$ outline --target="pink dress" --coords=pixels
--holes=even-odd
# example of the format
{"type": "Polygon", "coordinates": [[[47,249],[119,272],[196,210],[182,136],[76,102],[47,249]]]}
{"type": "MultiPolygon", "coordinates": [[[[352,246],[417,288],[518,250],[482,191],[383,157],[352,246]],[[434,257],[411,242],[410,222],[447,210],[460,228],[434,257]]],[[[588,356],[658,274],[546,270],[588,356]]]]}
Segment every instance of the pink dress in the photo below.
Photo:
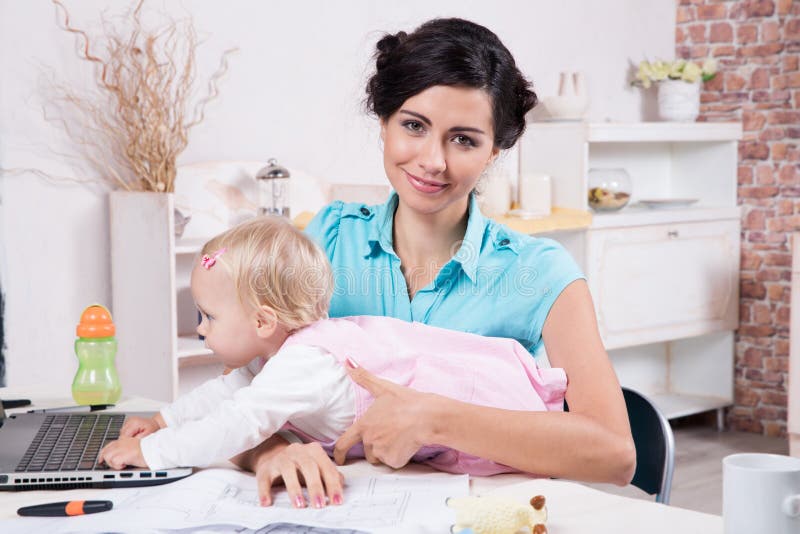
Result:
{"type": "MultiPolygon", "coordinates": [[[[540,411],[562,411],[567,380],[563,369],[537,367],[530,353],[515,340],[480,336],[387,317],[357,316],[318,321],[289,337],[284,346],[298,344],[315,346],[328,350],[343,366],[345,358],[351,357],[363,368],[380,377],[419,391],[437,394],[468,403],[511,410],[540,411]]],[[[441,446],[434,445],[421,448],[413,459],[447,472],[486,475],[517,471],[510,467],[441,446]]],[[[374,400],[368,391],[356,385],[355,418],[359,419],[374,400]]],[[[360,445],[350,450],[349,457],[364,457],[360,445]]],[[[334,442],[322,444],[328,451],[332,450],[334,442]]],[[[302,436],[307,437],[289,424],[288,427],[302,436]]]]}

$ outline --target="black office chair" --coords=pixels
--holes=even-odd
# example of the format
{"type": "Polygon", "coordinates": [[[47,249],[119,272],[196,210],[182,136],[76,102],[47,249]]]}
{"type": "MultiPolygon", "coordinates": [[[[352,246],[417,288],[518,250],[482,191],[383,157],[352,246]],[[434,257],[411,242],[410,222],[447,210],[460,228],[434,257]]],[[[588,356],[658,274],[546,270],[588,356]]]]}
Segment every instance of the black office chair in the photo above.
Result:
{"type": "MultiPolygon", "coordinates": [[[[656,495],[656,502],[669,504],[674,465],[675,449],[673,432],[667,419],[647,397],[629,388],[622,387],[636,451],[637,466],[631,484],[651,495],[656,495]]],[[[570,411],[565,400],[564,405],[565,411],[570,411]]]]}
{"type": "Polygon", "coordinates": [[[631,484],[651,495],[656,494],[656,502],[669,504],[675,457],[675,448],[673,432],[667,419],[647,397],[633,390],[622,387],[635,446],[637,464],[635,473],[631,484]]]}

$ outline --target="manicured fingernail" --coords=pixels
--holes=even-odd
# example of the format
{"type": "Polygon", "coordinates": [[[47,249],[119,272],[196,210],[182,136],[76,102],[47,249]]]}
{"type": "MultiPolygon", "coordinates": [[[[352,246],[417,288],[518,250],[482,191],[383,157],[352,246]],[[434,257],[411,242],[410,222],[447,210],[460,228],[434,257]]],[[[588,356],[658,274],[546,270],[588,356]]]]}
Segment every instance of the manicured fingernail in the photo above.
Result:
{"type": "Polygon", "coordinates": [[[298,495],[295,499],[295,504],[297,508],[303,508],[306,506],[304,498],[300,495],[298,495]]]}
{"type": "Polygon", "coordinates": [[[346,359],[347,364],[348,364],[351,368],[356,369],[360,367],[359,365],[352,357],[348,356],[346,359]]]}
{"type": "Polygon", "coordinates": [[[341,505],[343,501],[342,496],[339,494],[335,494],[333,497],[333,503],[336,505],[341,505]]]}
{"type": "Polygon", "coordinates": [[[314,499],[314,507],[317,508],[321,508],[325,505],[324,500],[321,496],[319,496],[314,499]]]}
{"type": "Polygon", "coordinates": [[[266,506],[269,504],[268,499],[264,496],[263,495],[260,499],[260,502],[261,506],[266,506]]]}

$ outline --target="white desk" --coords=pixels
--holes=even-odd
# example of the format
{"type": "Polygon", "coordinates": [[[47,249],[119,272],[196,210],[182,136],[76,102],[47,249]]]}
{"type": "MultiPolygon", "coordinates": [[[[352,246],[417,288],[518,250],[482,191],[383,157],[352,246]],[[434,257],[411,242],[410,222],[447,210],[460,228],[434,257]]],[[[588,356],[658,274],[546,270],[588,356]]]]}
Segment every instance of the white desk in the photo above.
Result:
{"type": "MultiPolygon", "coordinates": [[[[641,534],[673,534],[677,532],[710,534],[723,533],[722,517],[605,493],[574,482],[544,479],[535,479],[522,475],[497,475],[492,477],[476,477],[471,479],[471,493],[478,494],[506,495],[525,500],[537,494],[546,495],[548,511],[547,529],[554,534],[641,534]]],[[[84,499],[103,499],[103,489],[83,489],[81,490],[13,492],[0,493],[0,519],[15,518],[17,507],[47,502],[84,499]]],[[[55,394],[51,391],[13,388],[0,388],[0,398],[32,398],[35,408],[71,405],[69,393],[55,394]]],[[[363,460],[340,468],[345,477],[395,472],[386,466],[373,466],[363,460]]],[[[156,410],[161,403],[140,399],[123,399],[115,409],[122,411],[143,411],[156,410]]],[[[410,465],[400,471],[404,474],[431,473],[431,468],[419,465],[410,465]]]]}

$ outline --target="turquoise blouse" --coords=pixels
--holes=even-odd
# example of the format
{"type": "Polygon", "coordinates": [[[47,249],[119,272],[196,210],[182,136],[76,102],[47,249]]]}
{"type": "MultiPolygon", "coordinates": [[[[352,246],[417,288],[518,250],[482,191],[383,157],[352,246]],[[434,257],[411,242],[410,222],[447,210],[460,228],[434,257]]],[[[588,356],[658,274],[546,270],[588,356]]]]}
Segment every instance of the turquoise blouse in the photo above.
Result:
{"type": "Polygon", "coordinates": [[[474,196],[470,199],[468,225],[462,244],[451,260],[443,266],[433,282],[421,289],[409,300],[406,283],[400,268],[400,260],[393,250],[393,218],[399,200],[394,192],[385,204],[373,206],[336,201],[322,209],[305,229],[326,251],[332,265],[335,284],[329,316],[371,315],[388,316],[482,335],[517,339],[534,356],[542,349],[542,329],[551,306],[565,287],[575,280],[584,277],[576,263],[561,245],[552,239],[533,237],[516,232],[481,215],[474,196]]]}

